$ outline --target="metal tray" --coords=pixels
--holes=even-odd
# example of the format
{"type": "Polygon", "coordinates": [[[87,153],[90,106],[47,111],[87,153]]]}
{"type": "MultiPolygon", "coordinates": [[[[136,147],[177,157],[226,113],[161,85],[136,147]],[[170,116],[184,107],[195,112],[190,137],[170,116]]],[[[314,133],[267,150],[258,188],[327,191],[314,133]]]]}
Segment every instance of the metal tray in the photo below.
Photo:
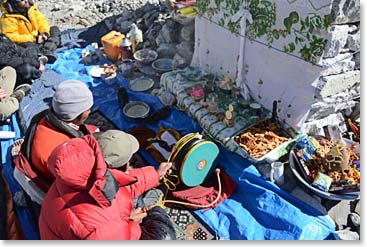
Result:
{"type": "MultiPolygon", "coordinates": [[[[233,135],[232,139],[236,144],[238,147],[237,153],[254,163],[258,163],[264,161],[272,162],[277,160],[288,153],[292,145],[293,145],[295,141],[287,131],[285,131],[282,127],[282,131],[284,131],[285,135],[284,137],[286,137],[290,139],[271,150],[269,152],[262,156],[258,158],[256,158],[252,156],[239,145],[235,139],[236,139],[236,137],[245,132],[252,127],[257,125],[257,123],[255,123],[251,125],[242,130],[238,131],[235,135],[233,135]]],[[[264,119],[263,121],[267,120],[268,119],[264,119]]]]}

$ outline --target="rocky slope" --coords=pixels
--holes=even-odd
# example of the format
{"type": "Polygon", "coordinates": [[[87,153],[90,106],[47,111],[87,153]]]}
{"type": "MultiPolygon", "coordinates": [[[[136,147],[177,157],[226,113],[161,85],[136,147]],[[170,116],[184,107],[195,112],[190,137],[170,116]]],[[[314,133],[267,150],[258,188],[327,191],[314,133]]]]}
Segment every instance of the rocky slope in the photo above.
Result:
{"type": "MultiPolygon", "coordinates": [[[[47,17],[51,25],[56,25],[60,27],[60,29],[75,28],[81,28],[91,26],[101,21],[107,17],[118,15],[125,15],[132,14],[143,11],[142,8],[146,3],[155,4],[159,4],[160,0],[65,0],[61,1],[57,0],[35,0],[39,8],[47,17]]],[[[163,5],[165,0],[161,0],[163,5]]]]}

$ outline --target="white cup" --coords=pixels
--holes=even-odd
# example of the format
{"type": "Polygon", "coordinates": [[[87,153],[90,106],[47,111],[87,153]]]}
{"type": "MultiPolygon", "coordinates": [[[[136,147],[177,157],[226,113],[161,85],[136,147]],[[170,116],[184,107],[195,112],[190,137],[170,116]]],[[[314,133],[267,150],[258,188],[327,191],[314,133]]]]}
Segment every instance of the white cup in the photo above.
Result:
{"type": "Polygon", "coordinates": [[[273,182],[274,182],[279,186],[284,184],[284,164],[281,162],[277,161],[272,163],[271,164],[271,178],[273,182]]]}

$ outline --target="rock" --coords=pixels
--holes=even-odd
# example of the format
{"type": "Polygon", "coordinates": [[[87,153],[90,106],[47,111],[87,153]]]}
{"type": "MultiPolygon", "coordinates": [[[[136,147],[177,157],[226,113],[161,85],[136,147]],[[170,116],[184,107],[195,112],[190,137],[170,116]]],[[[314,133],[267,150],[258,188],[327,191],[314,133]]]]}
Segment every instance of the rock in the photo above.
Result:
{"type": "Polygon", "coordinates": [[[350,24],[349,26],[348,33],[354,33],[359,30],[359,27],[356,25],[350,24]]]}
{"type": "Polygon", "coordinates": [[[343,73],[354,70],[355,64],[356,63],[352,60],[353,58],[353,56],[350,52],[347,57],[337,61],[336,62],[334,58],[329,59],[334,61],[334,63],[329,63],[329,61],[325,61],[325,64],[328,64],[328,66],[325,66],[324,70],[322,71],[320,75],[325,77],[326,76],[330,75],[334,75],[338,74],[343,73]]]}
{"type": "Polygon", "coordinates": [[[131,27],[131,25],[135,22],[128,20],[123,20],[124,17],[120,17],[120,18],[116,20],[116,24],[117,23],[115,27],[117,31],[119,31],[121,33],[126,34],[130,31],[131,27]]]}
{"type": "Polygon", "coordinates": [[[355,62],[355,68],[356,70],[360,70],[360,52],[358,52],[354,54],[353,59],[355,62]]]}
{"type": "Polygon", "coordinates": [[[161,30],[161,34],[166,44],[167,43],[173,43],[177,42],[179,38],[178,33],[179,35],[179,24],[171,20],[168,20],[163,26],[161,30]]]}
{"type": "Polygon", "coordinates": [[[360,30],[358,30],[358,32],[354,34],[349,34],[347,38],[347,44],[348,48],[352,51],[356,51],[360,50],[360,30]]]}
{"type": "Polygon", "coordinates": [[[349,25],[333,25],[330,30],[329,38],[328,39],[323,56],[327,58],[333,57],[337,56],[344,47],[345,46],[347,41],[349,25]]]}
{"type": "Polygon", "coordinates": [[[172,43],[161,43],[159,47],[158,46],[157,51],[158,53],[160,58],[173,58],[176,52],[176,45],[172,43]]]}
{"type": "Polygon", "coordinates": [[[343,74],[334,75],[323,77],[323,79],[326,83],[324,87],[322,89],[320,93],[323,98],[333,95],[337,94],[351,87],[355,84],[360,83],[360,71],[358,70],[353,70],[355,71],[350,71],[343,74]]]}
{"type": "Polygon", "coordinates": [[[181,30],[180,35],[182,39],[182,40],[186,41],[190,41],[194,40],[195,36],[194,37],[195,33],[195,26],[193,25],[185,25],[187,26],[183,26],[181,30]]]}
{"type": "Polygon", "coordinates": [[[337,236],[342,240],[360,240],[359,234],[356,232],[354,232],[348,229],[346,229],[344,230],[336,231],[337,236]]]}
{"type": "Polygon", "coordinates": [[[334,0],[332,5],[331,14],[331,22],[334,24],[341,24],[359,22],[360,20],[360,1],[356,0],[355,1],[347,0],[334,0]]]}
{"type": "Polygon", "coordinates": [[[190,65],[191,61],[188,61],[177,53],[176,53],[173,58],[173,63],[176,68],[181,69],[182,69],[190,65]]]}
{"type": "Polygon", "coordinates": [[[304,202],[308,204],[316,209],[323,214],[327,214],[327,210],[325,208],[321,203],[320,200],[316,199],[312,196],[305,192],[301,187],[297,186],[296,188],[292,190],[291,194],[299,199],[304,202]]]}
{"type": "Polygon", "coordinates": [[[177,52],[178,54],[190,63],[191,63],[192,58],[194,49],[194,44],[193,42],[183,41],[176,46],[177,52]]]}

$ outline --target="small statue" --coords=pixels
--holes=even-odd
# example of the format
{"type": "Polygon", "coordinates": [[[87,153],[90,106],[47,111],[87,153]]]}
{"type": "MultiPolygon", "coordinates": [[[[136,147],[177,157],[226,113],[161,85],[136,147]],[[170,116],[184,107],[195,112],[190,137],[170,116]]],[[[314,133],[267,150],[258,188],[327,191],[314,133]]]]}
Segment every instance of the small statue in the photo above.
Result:
{"type": "Polygon", "coordinates": [[[233,127],[234,125],[234,108],[232,104],[229,104],[228,109],[225,113],[225,117],[223,121],[226,125],[228,127],[233,127]]]}

